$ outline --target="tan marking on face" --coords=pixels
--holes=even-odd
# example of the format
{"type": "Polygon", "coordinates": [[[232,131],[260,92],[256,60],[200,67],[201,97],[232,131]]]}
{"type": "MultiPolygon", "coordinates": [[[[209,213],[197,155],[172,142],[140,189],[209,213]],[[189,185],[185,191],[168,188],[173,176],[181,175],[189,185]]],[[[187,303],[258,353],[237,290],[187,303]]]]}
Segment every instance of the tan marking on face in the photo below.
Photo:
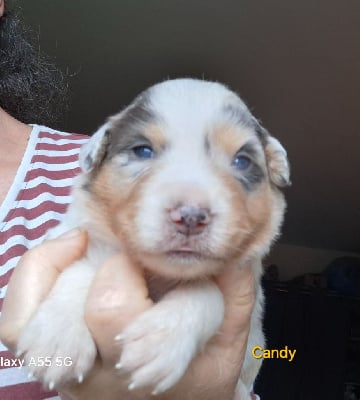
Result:
{"type": "Polygon", "coordinates": [[[120,243],[129,251],[129,253],[135,255],[141,246],[136,239],[136,227],[134,223],[135,218],[138,211],[139,204],[138,200],[141,196],[141,191],[143,186],[150,177],[146,174],[136,178],[136,184],[133,177],[128,176],[119,169],[114,169],[112,164],[108,163],[102,167],[91,186],[91,192],[92,200],[89,204],[91,215],[98,219],[109,226],[112,233],[118,238],[120,243]]]}
{"type": "Polygon", "coordinates": [[[145,126],[144,131],[144,135],[148,138],[155,149],[162,149],[165,147],[166,143],[166,136],[164,131],[163,128],[158,125],[154,124],[149,124],[145,126]]]}
{"type": "Polygon", "coordinates": [[[221,178],[224,186],[231,194],[231,203],[230,212],[226,215],[229,238],[224,244],[223,255],[230,259],[234,258],[242,259],[253,256],[253,251],[263,248],[265,253],[275,234],[273,220],[274,208],[276,205],[274,194],[267,183],[263,183],[256,191],[248,192],[242,188],[241,184],[231,176],[226,176],[221,178]]]}
{"type": "Polygon", "coordinates": [[[217,153],[220,149],[221,150],[232,158],[240,148],[247,143],[250,139],[254,137],[253,131],[240,126],[222,125],[215,128],[210,132],[209,136],[209,140],[211,148],[214,148],[217,153]]]}

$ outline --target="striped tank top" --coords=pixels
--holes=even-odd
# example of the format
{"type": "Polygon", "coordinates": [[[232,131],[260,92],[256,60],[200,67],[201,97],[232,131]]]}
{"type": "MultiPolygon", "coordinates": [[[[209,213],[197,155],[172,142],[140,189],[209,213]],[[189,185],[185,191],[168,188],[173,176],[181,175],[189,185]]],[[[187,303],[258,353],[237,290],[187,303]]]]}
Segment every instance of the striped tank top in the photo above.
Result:
{"type": "MultiPolygon", "coordinates": [[[[0,209],[0,310],[2,305],[9,279],[14,268],[25,251],[42,242],[48,230],[57,224],[61,219],[71,200],[70,193],[74,178],[80,171],[78,162],[79,148],[88,140],[86,136],[55,131],[45,127],[34,125],[30,135],[28,144],[21,164],[11,187],[0,209]]],[[[19,368],[19,362],[0,341],[0,400],[27,400],[58,399],[57,394],[43,391],[40,384],[29,378],[26,368],[19,368]]]]}

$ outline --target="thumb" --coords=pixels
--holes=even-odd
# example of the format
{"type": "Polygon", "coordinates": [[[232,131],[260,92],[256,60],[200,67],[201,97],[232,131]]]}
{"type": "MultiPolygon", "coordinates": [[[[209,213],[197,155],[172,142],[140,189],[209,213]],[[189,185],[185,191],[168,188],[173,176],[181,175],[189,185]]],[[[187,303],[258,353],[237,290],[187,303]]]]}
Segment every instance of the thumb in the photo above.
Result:
{"type": "Polygon", "coordinates": [[[51,290],[57,278],[62,271],[82,256],[86,249],[87,243],[87,236],[86,232],[79,229],[75,229],[68,232],[56,239],[45,241],[40,245],[26,252],[20,260],[13,273],[8,286],[0,321],[0,338],[9,348],[15,348],[19,336],[22,330],[41,303],[51,290]]]}
{"type": "Polygon", "coordinates": [[[252,264],[250,263],[241,267],[234,265],[228,267],[217,279],[217,283],[224,296],[225,312],[223,323],[221,327],[221,335],[217,338],[230,344],[234,341],[245,335],[247,337],[250,325],[251,316],[255,302],[256,294],[255,278],[252,264]]]}
{"type": "Polygon", "coordinates": [[[89,291],[87,303],[85,309],[85,318],[88,326],[96,343],[103,362],[112,366],[114,366],[119,356],[119,349],[114,339],[131,320],[151,306],[152,302],[148,297],[148,291],[142,270],[131,262],[124,253],[120,253],[107,260],[97,273],[92,285],[89,291]]]}

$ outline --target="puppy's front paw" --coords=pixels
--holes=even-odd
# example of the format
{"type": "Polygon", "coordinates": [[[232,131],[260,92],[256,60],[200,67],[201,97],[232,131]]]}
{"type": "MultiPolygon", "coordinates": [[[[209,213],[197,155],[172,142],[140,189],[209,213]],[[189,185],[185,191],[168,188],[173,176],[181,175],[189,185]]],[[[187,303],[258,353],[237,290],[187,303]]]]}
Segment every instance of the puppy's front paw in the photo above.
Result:
{"type": "Polygon", "coordinates": [[[119,362],[115,367],[129,373],[131,377],[130,390],[146,386],[153,387],[152,394],[158,394],[164,392],[180,380],[189,365],[197,350],[197,345],[196,340],[182,319],[177,315],[159,304],[152,309],[147,311],[138,318],[131,324],[116,338],[123,343],[123,350],[119,362]]]}
{"type": "Polygon", "coordinates": [[[37,313],[28,324],[20,338],[17,349],[17,356],[23,355],[25,361],[25,365],[30,369],[30,375],[42,381],[45,387],[51,390],[55,387],[74,379],[81,382],[86,374],[93,365],[97,352],[95,344],[87,327],[83,318],[76,318],[67,310],[62,310],[50,304],[44,303],[37,313]]]}

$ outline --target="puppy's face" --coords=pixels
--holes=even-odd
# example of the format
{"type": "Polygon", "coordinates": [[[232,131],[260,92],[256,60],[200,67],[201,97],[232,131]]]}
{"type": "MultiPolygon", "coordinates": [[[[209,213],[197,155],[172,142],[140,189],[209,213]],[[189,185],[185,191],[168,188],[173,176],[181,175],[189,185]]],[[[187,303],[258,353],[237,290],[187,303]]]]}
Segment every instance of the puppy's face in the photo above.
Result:
{"type": "Polygon", "coordinates": [[[191,279],[218,273],[225,264],[234,261],[239,262],[263,255],[278,232],[284,209],[284,201],[277,187],[286,185],[290,179],[285,151],[277,140],[269,136],[252,115],[239,97],[220,84],[188,79],[179,79],[158,84],[145,91],[123,112],[113,117],[98,131],[84,148],[80,157],[85,179],[82,189],[90,201],[86,201],[87,213],[99,224],[106,224],[132,257],[154,273],[171,278],[191,279]]]}

